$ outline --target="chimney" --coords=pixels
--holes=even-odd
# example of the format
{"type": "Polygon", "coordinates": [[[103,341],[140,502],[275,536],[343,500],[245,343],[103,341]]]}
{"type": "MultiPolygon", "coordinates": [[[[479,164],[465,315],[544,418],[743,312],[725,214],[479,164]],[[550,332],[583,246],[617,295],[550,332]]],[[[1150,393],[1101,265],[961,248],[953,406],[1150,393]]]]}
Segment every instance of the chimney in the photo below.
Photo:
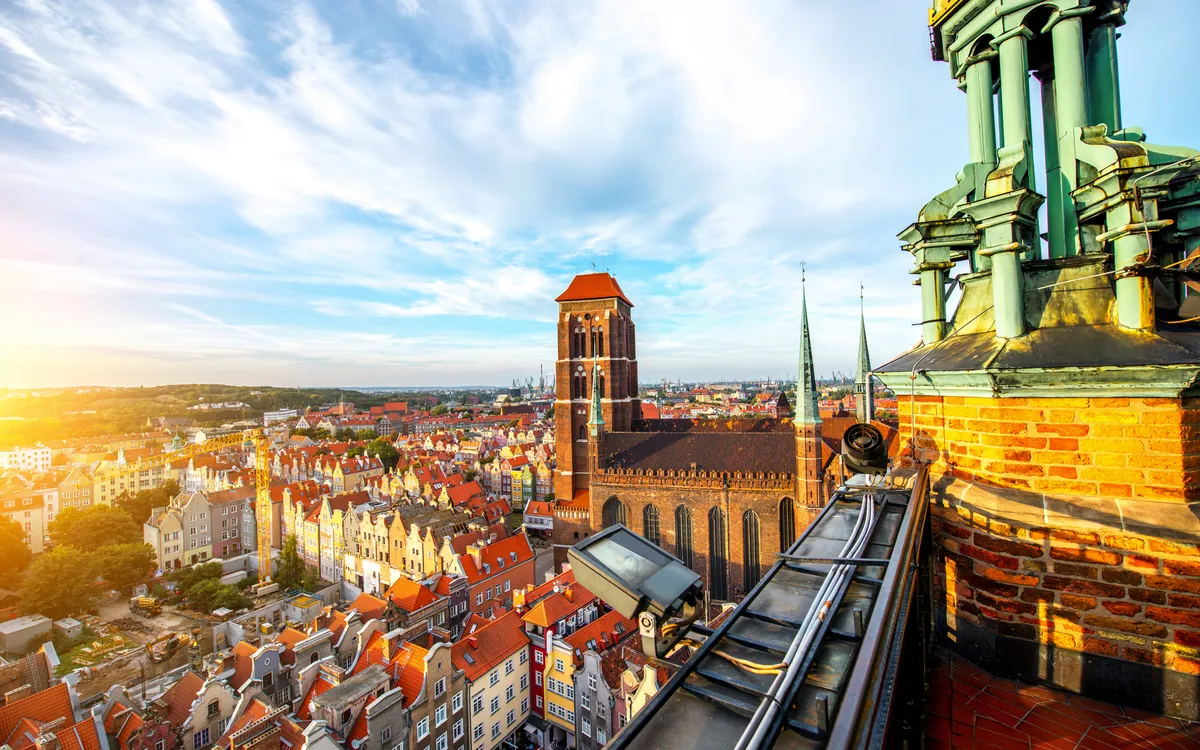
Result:
{"type": "Polygon", "coordinates": [[[467,551],[474,561],[477,568],[481,565],[480,552],[481,554],[481,548],[478,542],[474,542],[467,546],[467,551]]]}
{"type": "Polygon", "coordinates": [[[473,650],[478,650],[478,642],[476,636],[472,636],[468,638],[468,642],[470,646],[473,650]]]}
{"type": "Polygon", "coordinates": [[[569,602],[573,602],[573,593],[572,589],[568,586],[563,589],[563,594],[569,602]]]}
{"type": "Polygon", "coordinates": [[[47,731],[41,733],[35,738],[34,742],[36,750],[59,750],[60,744],[54,732],[47,731]]]}

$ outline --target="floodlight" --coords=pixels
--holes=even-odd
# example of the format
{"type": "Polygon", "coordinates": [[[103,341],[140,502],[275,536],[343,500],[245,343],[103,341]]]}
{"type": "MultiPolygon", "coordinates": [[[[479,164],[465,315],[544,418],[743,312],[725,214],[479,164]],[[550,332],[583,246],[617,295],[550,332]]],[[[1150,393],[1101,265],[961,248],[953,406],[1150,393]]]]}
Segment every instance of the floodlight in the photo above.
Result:
{"type": "Polygon", "coordinates": [[[887,446],[880,431],[875,427],[866,423],[857,423],[848,428],[843,435],[841,453],[844,465],[854,473],[881,475],[886,474],[888,462],[887,446]]]}
{"type": "Polygon", "coordinates": [[[703,590],[699,575],[677,558],[620,524],[615,524],[568,549],[568,557],[577,582],[624,616],[637,619],[644,653],[651,658],[663,658],[699,617],[703,590]],[[684,618],[662,635],[662,624],[676,617],[684,618]]]}

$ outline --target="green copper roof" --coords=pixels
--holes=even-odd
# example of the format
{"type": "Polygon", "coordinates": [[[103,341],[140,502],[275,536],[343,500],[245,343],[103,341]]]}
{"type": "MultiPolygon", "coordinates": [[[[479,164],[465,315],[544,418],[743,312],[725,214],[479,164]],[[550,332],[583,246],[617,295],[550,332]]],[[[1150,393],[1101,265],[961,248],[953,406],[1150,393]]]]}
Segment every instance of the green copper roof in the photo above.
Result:
{"type": "Polygon", "coordinates": [[[601,393],[599,385],[600,369],[598,363],[594,364],[592,379],[592,392],[591,415],[588,424],[590,426],[602,426],[605,424],[602,412],[601,399],[601,393]]]}
{"type": "Polygon", "coordinates": [[[802,336],[797,383],[797,388],[794,423],[799,424],[820,424],[816,379],[813,364],[809,326],[806,303],[806,295],[802,283],[802,336]]]}

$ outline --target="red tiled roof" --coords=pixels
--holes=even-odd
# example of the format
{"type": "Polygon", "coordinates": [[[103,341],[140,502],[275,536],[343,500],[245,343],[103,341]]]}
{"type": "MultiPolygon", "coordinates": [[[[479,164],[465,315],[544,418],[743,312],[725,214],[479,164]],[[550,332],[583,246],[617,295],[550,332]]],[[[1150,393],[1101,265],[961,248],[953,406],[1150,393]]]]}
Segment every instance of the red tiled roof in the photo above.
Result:
{"type": "Polygon", "coordinates": [[[561,587],[577,584],[573,570],[568,570],[547,581],[533,588],[526,593],[526,603],[531,606],[540,600],[554,593],[554,585],[557,584],[561,587]]]}
{"type": "Polygon", "coordinates": [[[600,617],[596,620],[571,634],[564,639],[573,650],[581,653],[588,650],[588,641],[595,641],[594,651],[601,653],[637,631],[637,625],[635,621],[622,615],[614,610],[600,617]]]}
{"type": "Polygon", "coordinates": [[[362,593],[351,603],[351,608],[357,610],[361,615],[364,621],[374,619],[380,619],[386,610],[387,602],[384,600],[367,593],[362,593]]]}
{"type": "Polygon", "coordinates": [[[551,627],[596,600],[596,596],[580,585],[575,583],[569,588],[547,597],[533,606],[523,619],[527,622],[543,627],[551,627]],[[565,593],[568,589],[570,593],[570,597],[565,593]]]}
{"type": "Polygon", "coordinates": [[[465,483],[448,487],[447,491],[452,505],[459,506],[467,503],[472,497],[484,495],[484,491],[481,485],[476,481],[472,481],[465,483]]]}
{"type": "Polygon", "coordinates": [[[463,670],[469,680],[474,680],[486,673],[502,661],[528,646],[529,640],[519,613],[509,612],[469,634],[464,630],[464,638],[452,646],[452,660],[456,668],[463,670]]]}
{"type": "Polygon", "coordinates": [[[615,298],[621,299],[632,308],[633,303],[626,297],[615,279],[607,272],[594,273],[577,275],[571,282],[566,290],[555,299],[559,302],[615,298]]]}
{"type": "Polygon", "coordinates": [[[311,710],[311,704],[314,699],[335,686],[324,675],[318,674],[304,697],[300,706],[296,712],[297,719],[306,720],[312,719],[311,710]]]}
{"type": "Polygon", "coordinates": [[[473,556],[469,554],[460,555],[459,560],[469,584],[473,585],[480,581],[505,570],[509,570],[534,558],[534,554],[527,538],[523,533],[495,542],[482,548],[479,555],[479,565],[477,565],[473,556]],[[485,572],[484,564],[490,566],[490,572],[485,572]],[[516,560],[511,559],[515,552],[516,560]],[[498,562],[503,559],[503,566],[498,562]]]}
{"type": "Polygon", "coordinates": [[[272,707],[260,698],[256,697],[247,705],[245,709],[229,726],[226,731],[217,742],[218,746],[223,745],[233,733],[240,731],[255,722],[265,718],[271,712],[272,707]]]}
{"type": "Polygon", "coordinates": [[[166,704],[166,719],[174,725],[180,726],[189,718],[192,706],[204,684],[204,679],[193,671],[188,670],[160,699],[166,704]]]}
{"type": "Polygon", "coordinates": [[[533,515],[547,517],[553,517],[553,512],[551,503],[546,501],[530,501],[524,512],[525,516],[533,515]]]}
{"type": "Polygon", "coordinates": [[[397,607],[406,612],[412,613],[432,604],[438,599],[437,595],[417,582],[400,577],[388,590],[386,595],[397,607]]]}
{"type": "Polygon", "coordinates": [[[130,711],[127,718],[119,731],[115,733],[117,740],[118,747],[124,750],[129,750],[129,740],[133,734],[144,726],[144,721],[140,716],[130,711]]]}
{"type": "Polygon", "coordinates": [[[288,665],[295,663],[295,646],[310,636],[296,629],[289,626],[284,628],[275,638],[275,642],[283,644],[285,649],[281,658],[282,663],[288,665]]]}
{"type": "Polygon", "coordinates": [[[242,640],[233,647],[231,656],[234,673],[230,684],[235,690],[239,690],[250,678],[253,666],[252,656],[257,649],[251,644],[242,640]]]}

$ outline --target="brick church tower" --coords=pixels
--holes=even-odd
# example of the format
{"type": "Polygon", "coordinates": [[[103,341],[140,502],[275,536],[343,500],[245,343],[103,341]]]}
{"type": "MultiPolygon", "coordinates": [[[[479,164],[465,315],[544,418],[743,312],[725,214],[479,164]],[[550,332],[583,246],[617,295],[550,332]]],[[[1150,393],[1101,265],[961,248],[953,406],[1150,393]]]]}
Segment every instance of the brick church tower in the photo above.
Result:
{"type": "Polygon", "coordinates": [[[818,405],[817,384],[813,365],[810,334],[805,294],[802,289],[802,335],[797,384],[794,424],[796,444],[796,498],[803,497],[807,508],[812,509],[824,507],[824,465],[822,453],[821,424],[818,405]]]}
{"type": "Polygon", "coordinates": [[[555,544],[570,546],[589,528],[589,472],[588,437],[589,408],[595,379],[603,422],[609,431],[630,432],[634,419],[641,419],[634,325],[631,316],[632,304],[610,274],[603,272],[577,275],[566,290],[559,296],[558,351],[556,366],[556,398],[554,406],[557,469],[554,482],[555,499],[559,502],[555,525],[555,544]]]}

